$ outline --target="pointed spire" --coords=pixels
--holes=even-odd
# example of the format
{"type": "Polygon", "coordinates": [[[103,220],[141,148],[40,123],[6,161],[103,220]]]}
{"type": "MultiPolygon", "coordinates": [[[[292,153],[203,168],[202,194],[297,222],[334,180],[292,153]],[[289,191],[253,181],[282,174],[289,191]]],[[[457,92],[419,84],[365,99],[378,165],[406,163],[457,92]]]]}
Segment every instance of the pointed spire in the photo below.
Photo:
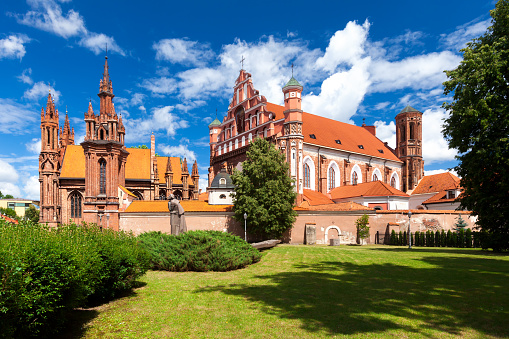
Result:
{"type": "Polygon", "coordinates": [[[103,76],[103,83],[107,85],[108,83],[109,85],[109,75],[108,58],[106,54],[105,59],[104,69],[103,76]]]}
{"type": "Polygon", "coordinates": [[[166,169],[166,173],[170,173],[174,172],[172,170],[171,157],[168,157],[168,159],[166,169]]]}
{"type": "Polygon", "coordinates": [[[88,116],[92,117],[94,114],[91,101],[90,99],[87,113],[88,116]]]}
{"type": "Polygon", "coordinates": [[[184,158],[182,166],[182,173],[189,173],[188,170],[187,160],[188,159],[184,158]]]}
{"type": "Polygon", "coordinates": [[[197,176],[199,175],[198,171],[198,167],[196,159],[194,163],[193,162],[192,171],[192,176],[197,176]]]}

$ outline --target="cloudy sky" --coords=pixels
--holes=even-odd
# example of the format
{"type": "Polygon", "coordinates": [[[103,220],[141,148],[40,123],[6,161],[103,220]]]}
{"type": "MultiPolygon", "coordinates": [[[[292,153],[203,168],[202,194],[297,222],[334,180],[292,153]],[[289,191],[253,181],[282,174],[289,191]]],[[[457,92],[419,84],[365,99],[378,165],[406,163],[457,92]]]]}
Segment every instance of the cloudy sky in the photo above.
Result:
{"type": "Polygon", "coordinates": [[[225,115],[235,80],[241,67],[240,60],[244,57],[244,68],[252,74],[255,88],[271,102],[282,104],[281,87],[290,79],[292,62],[295,76],[304,87],[302,108],[308,112],[360,125],[364,118],[368,125],[377,125],[377,136],[391,145],[395,144],[394,116],[408,104],[423,112],[423,152],[427,174],[455,166],[454,150],[449,150],[440,133],[443,118],[448,114],[440,106],[449,99],[443,95],[444,70],[456,68],[461,59],[461,49],[467,41],[484,33],[490,22],[489,11],[495,6],[493,1],[458,0],[417,2],[404,0],[387,1],[267,1],[245,2],[221,1],[156,1],[142,2],[126,0],[3,0],[0,6],[0,190],[18,197],[39,199],[38,154],[40,150],[40,110],[45,104],[49,88],[53,94],[62,123],[67,109],[78,142],[82,141],[85,133],[84,114],[91,99],[94,110],[99,108],[98,92],[107,44],[115,107],[125,121],[127,146],[150,144],[151,131],[156,135],[156,151],[161,155],[179,156],[198,161],[201,178],[201,188],[205,188],[209,160],[208,125],[218,114],[219,120],[225,115]]]}

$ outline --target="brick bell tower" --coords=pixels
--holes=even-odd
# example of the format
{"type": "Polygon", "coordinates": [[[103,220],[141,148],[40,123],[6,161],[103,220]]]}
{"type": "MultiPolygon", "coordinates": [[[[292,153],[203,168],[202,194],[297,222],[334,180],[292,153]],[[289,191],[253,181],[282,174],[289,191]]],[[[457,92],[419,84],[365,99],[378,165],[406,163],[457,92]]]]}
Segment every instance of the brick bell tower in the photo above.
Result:
{"type": "Polygon", "coordinates": [[[295,180],[295,190],[298,194],[297,199],[297,204],[302,203],[303,185],[302,161],[303,159],[303,142],[304,138],[302,132],[302,122],[301,95],[303,87],[293,76],[282,89],[284,96],[285,109],[283,113],[285,118],[283,131],[283,135],[279,140],[279,146],[285,155],[287,161],[290,166],[290,172],[291,178],[295,180]]]}
{"type": "Polygon", "coordinates": [[[85,156],[85,198],[83,212],[83,221],[95,223],[104,228],[119,229],[119,218],[118,214],[119,200],[118,185],[125,186],[125,166],[128,154],[124,143],[125,129],[122,122],[122,118],[117,116],[112,100],[114,96],[112,88],[112,83],[109,77],[108,60],[106,55],[103,76],[100,82],[100,90],[98,95],[100,99],[100,111],[98,115],[94,114],[90,101],[88,110],[85,114],[86,132],[85,140],[81,143],[85,156]]]}
{"type": "Polygon", "coordinates": [[[59,129],[59,114],[55,106],[50,92],[48,95],[46,110],[41,107],[41,150],[39,158],[40,205],[40,223],[46,223],[51,226],[56,226],[60,221],[60,215],[61,211],[58,182],[61,164],[60,159],[58,139],[59,129]]]}
{"type": "Polygon", "coordinates": [[[423,114],[410,106],[406,106],[396,117],[396,155],[400,160],[404,162],[402,173],[402,183],[400,188],[404,193],[415,188],[424,175],[424,162],[422,156],[422,116],[423,114]]]}

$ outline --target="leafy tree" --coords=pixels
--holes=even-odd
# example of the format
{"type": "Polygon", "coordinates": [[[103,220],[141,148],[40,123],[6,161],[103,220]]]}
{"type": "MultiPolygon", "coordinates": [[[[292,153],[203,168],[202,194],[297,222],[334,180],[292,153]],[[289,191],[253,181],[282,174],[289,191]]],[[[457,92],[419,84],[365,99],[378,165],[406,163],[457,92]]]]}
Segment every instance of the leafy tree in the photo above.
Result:
{"type": "Polygon", "coordinates": [[[25,212],[25,219],[27,219],[35,223],[38,223],[39,221],[39,210],[32,205],[30,205],[28,209],[25,212]]]}
{"type": "Polygon", "coordinates": [[[365,239],[369,237],[369,231],[370,227],[368,226],[369,224],[369,216],[365,214],[364,214],[355,221],[356,228],[357,232],[357,244],[361,244],[363,239],[365,239]]]}
{"type": "Polygon", "coordinates": [[[1,208],[0,206],[0,213],[14,219],[17,219],[17,215],[14,209],[8,208],[1,208]]]}
{"type": "Polygon", "coordinates": [[[231,177],[232,181],[236,188],[236,192],[233,197],[234,209],[234,218],[244,224],[244,213],[247,213],[247,224],[251,232],[265,238],[280,238],[284,232],[291,228],[296,218],[296,212],[292,209],[296,198],[293,183],[288,174],[289,166],[285,160],[285,156],[264,138],[256,138],[250,145],[246,160],[242,164],[242,171],[235,170],[231,177]]]}
{"type": "Polygon", "coordinates": [[[394,229],[391,231],[390,238],[390,245],[397,245],[398,243],[397,235],[394,229]]]}
{"type": "Polygon", "coordinates": [[[0,193],[0,199],[13,199],[14,197],[12,195],[8,194],[6,195],[2,194],[1,190],[0,193]]]}
{"type": "Polygon", "coordinates": [[[491,11],[492,24],[484,35],[469,42],[463,51],[463,60],[457,68],[446,73],[449,80],[444,83],[444,94],[454,94],[452,103],[444,103],[443,107],[450,111],[450,116],[445,121],[443,133],[448,141],[449,147],[459,150],[457,158],[459,162],[455,169],[461,178],[461,185],[465,189],[460,198],[461,207],[472,211],[478,218],[477,225],[491,234],[491,247],[496,251],[509,250],[509,201],[507,197],[509,189],[509,115],[508,95],[509,89],[509,0],[499,0],[495,9],[491,11]]]}

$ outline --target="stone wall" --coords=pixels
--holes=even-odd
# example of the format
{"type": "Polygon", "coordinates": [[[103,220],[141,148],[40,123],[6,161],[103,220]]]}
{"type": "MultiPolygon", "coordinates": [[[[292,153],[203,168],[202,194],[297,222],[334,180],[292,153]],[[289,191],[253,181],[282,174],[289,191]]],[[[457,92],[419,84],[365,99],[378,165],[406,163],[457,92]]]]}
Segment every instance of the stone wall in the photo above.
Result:
{"type": "MultiPolygon", "coordinates": [[[[377,211],[369,210],[365,211],[300,211],[293,227],[284,237],[284,241],[294,244],[300,244],[305,243],[305,226],[315,226],[317,244],[329,244],[330,238],[339,238],[342,244],[356,243],[356,230],[355,221],[364,214],[368,214],[370,222],[370,237],[365,242],[374,244],[377,231],[384,235],[386,231],[406,231],[408,227],[408,220],[407,211],[377,211]]],[[[475,226],[476,217],[470,216],[464,212],[448,211],[414,211],[411,220],[411,232],[431,230],[435,231],[444,229],[446,231],[453,228],[460,213],[470,229],[475,226]]],[[[234,220],[232,212],[191,212],[185,214],[188,230],[210,230],[225,231],[244,237],[244,225],[234,220]]],[[[135,234],[151,231],[170,232],[169,213],[120,213],[120,230],[131,231],[135,234]]],[[[248,235],[248,240],[254,241],[255,237],[248,235]]]]}

